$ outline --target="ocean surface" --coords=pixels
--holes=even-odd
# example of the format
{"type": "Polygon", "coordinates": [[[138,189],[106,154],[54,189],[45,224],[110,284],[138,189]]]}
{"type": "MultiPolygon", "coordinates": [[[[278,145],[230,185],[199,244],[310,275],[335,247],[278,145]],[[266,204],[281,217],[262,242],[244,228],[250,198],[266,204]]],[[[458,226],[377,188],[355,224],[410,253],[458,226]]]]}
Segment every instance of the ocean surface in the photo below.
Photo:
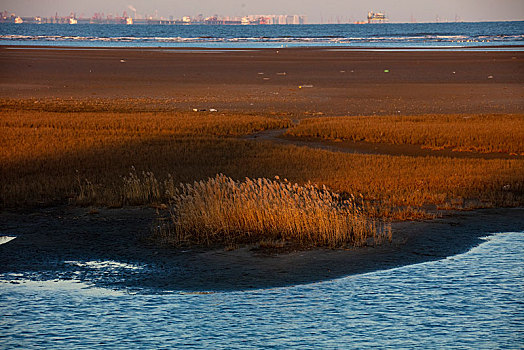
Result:
{"type": "Polygon", "coordinates": [[[524,45],[524,21],[512,22],[442,23],[400,24],[373,24],[301,25],[269,25],[247,26],[177,25],[96,25],[16,24],[6,23],[0,24],[0,45],[34,45],[100,47],[186,47],[233,48],[324,47],[330,46],[382,48],[468,48],[524,45]]]}
{"type": "MultiPolygon", "coordinates": [[[[374,349],[378,348],[415,349],[523,349],[524,342],[524,232],[498,234],[485,238],[483,243],[466,253],[441,260],[311,284],[269,289],[204,294],[172,292],[131,294],[127,291],[97,288],[78,281],[47,281],[25,280],[12,285],[10,276],[0,275],[0,348],[42,349],[59,348],[151,349],[158,348],[243,349],[263,348],[286,349],[374,349]]],[[[111,272],[112,268],[121,267],[118,262],[75,262],[111,272]]]]}

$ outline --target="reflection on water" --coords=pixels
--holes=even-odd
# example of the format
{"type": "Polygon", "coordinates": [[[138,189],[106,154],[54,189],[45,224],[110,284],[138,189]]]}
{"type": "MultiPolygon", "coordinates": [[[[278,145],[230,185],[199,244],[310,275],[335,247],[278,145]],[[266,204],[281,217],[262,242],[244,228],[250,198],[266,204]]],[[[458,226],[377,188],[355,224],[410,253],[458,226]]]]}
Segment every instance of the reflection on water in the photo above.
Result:
{"type": "Polygon", "coordinates": [[[307,285],[253,291],[206,294],[182,294],[175,292],[159,295],[130,295],[123,291],[115,292],[73,282],[28,282],[21,284],[0,283],[0,348],[20,347],[27,349],[52,347],[159,348],[191,347],[206,348],[251,348],[264,347],[308,349],[313,348],[471,348],[475,349],[518,348],[524,344],[524,269],[524,233],[507,233],[493,236],[467,253],[442,260],[307,285]]]}

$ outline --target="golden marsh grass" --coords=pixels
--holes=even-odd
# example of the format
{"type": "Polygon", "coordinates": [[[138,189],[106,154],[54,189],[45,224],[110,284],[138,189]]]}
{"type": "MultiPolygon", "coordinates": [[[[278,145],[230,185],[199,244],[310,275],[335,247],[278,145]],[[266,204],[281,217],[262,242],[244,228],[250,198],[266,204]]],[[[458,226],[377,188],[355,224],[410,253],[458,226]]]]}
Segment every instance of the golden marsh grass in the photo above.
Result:
{"type": "Polygon", "coordinates": [[[524,155],[524,115],[429,115],[427,116],[365,116],[304,119],[297,125],[287,131],[287,135],[299,137],[310,137],[328,140],[364,141],[373,143],[410,144],[438,150],[443,149],[449,149],[455,151],[465,151],[486,153],[495,152],[524,155]]]}
{"type": "Polygon", "coordinates": [[[212,178],[188,184],[181,184],[171,196],[171,220],[167,226],[161,226],[162,236],[168,241],[176,246],[196,245],[205,246],[229,246],[239,244],[273,241],[293,242],[302,246],[320,246],[333,247],[356,246],[379,243],[386,239],[392,239],[390,226],[367,218],[353,199],[342,200],[338,194],[311,184],[301,185],[262,178],[237,181],[220,174],[212,178]]]}
{"type": "Polygon", "coordinates": [[[76,203],[114,206],[165,203],[170,199],[166,190],[174,184],[198,181],[223,173],[237,180],[247,178],[272,178],[277,174],[299,184],[313,183],[327,186],[333,191],[345,195],[361,193],[379,215],[407,218],[395,208],[434,206],[450,208],[505,206],[524,205],[524,161],[520,159],[458,159],[446,157],[418,157],[348,154],[288,145],[243,140],[235,137],[266,129],[288,127],[289,120],[245,115],[225,115],[212,113],[136,112],[70,112],[19,110],[12,109],[0,112],[0,200],[1,207],[20,207],[30,205],[50,205],[76,199],[76,203]]]}

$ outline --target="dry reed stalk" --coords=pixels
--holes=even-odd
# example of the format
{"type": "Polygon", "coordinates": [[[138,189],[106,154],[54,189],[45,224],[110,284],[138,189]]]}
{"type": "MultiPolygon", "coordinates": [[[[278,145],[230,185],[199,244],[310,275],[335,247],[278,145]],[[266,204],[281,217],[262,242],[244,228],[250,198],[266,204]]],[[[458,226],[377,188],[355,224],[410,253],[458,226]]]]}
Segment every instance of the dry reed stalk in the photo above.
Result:
{"type": "Polygon", "coordinates": [[[229,246],[241,243],[252,243],[264,241],[289,241],[307,246],[324,246],[328,247],[361,246],[371,242],[378,243],[391,238],[391,230],[389,225],[367,218],[353,200],[341,200],[340,196],[326,189],[309,184],[303,186],[264,178],[252,179],[247,178],[243,181],[237,181],[220,174],[211,179],[182,185],[172,197],[170,241],[177,246],[189,245],[214,246],[218,245],[229,246]]]}

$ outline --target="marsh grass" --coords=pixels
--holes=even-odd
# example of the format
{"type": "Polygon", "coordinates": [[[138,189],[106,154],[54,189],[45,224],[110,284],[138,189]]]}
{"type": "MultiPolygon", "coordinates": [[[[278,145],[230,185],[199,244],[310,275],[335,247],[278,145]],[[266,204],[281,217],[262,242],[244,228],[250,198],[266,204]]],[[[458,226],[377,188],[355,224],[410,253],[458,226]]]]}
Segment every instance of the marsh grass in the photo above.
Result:
{"type": "MultiPolygon", "coordinates": [[[[69,198],[81,204],[105,204],[143,203],[155,198],[154,192],[143,198],[143,190],[135,197],[130,196],[127,202],[122,202],[122,179],[133,165],[164,175],[170,172],[178,165],[192,163],[195,157],[208,164],[218,163],[213,159],[223,159],[219,152],[231,152],[226,149],[232,145],[227,139],[267,129],[287,127],[290,120],[273,118],[230,114],[226,115],[214,113],[146,112],[71,112],[68,106],[65,110],[40,111],[8,109],[0,111],[0,200],[0,206],[45,205],[59,203],[69,198]]],[[[195,178],[188,175],[179,180],[189,181],[195,178]]],[[[129,178],[126,186],[133,187],[133,179],[129,178]]],[[[200,176],[212,176],[207,171],[200,176]]]]}
{"type": "Polygon", "coordinates": [[[191,246],[196,245],[210,247],[263,242],[291,242],[304,246],[320,246],[329,247],[360,246],[368,244],[377,244],[391,238],[391,229],[389,225],[367,217],[353,199],[342,200],[340,196],[324,187],[320,188],[311,184],[301,185],[263,178],[236,181],[220,173],[213,178],[188,184],[181,184],[171,196],[171,214],[169,224],[164,223],[156,233],[175,246],[191,246]]]}
{"type": "Polygon", "coordinates": [[[179,183],[191,183],[223,173],[237,180],[247,178],[272,178],[278,174],[304,186],[308,181],[328,187],[346,198],[352,193],[361,193],[365,198],[363,207],[370,216],[400,219],[426,218],[426,207],[456,209],[524,205],[524,161],[520,159],[458,159],[447,157],[418,157],[348,154],[308,148],[244,140],[236,137],[261,130],[289,126],[289,120],[256,116],[163,112],[71,112],[68,108],[66,112],[21,110],[0,110],[0,207],[18,207],[36,205],[72,204],[108,206],[165,204],[179,183]]]}
{"type": "Polygon", "coordinates": [[[449,149],[455,151],[464,151],[484,153],[497,152],[518,155],[524,155],[524,115],[438,115],[416,116],[367,116],[320,118],[313,118],[302,120],[299,124],[288,130],[287,135],[298,137],[310,137],[331,140],[364,141],[374,143],[407,144],[417,145],[433,150],[449,149]]]}

